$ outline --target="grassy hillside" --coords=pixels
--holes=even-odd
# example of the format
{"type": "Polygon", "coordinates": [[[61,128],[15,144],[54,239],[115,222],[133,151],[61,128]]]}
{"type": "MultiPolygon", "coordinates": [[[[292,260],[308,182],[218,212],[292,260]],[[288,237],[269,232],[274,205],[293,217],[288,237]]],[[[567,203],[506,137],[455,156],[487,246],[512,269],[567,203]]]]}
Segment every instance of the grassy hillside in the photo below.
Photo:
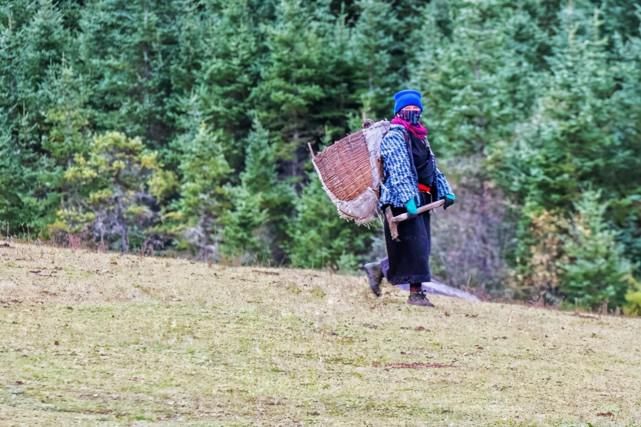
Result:
{"type": "Polygon", "coordinates": [[[430,310],[405,305],[406,294],[388,287],[380,300],[370,296],[364,279],[313,271],[213,266],[181,260],[92,253],[13,243],[0,247],[0,425],[121,424],[213,425],[507,425],[641,425],[641,321],[634,319],[559,312],[521,306],[485,303],[472,304],[446,298],[432,298],[439,307],[430,310]]]}

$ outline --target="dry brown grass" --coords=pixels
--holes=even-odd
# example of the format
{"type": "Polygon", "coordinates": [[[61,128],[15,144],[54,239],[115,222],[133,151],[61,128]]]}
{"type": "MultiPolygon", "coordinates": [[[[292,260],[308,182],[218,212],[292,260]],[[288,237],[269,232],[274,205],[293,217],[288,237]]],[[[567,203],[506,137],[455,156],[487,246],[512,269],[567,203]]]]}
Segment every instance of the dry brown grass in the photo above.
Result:
{"type": "Polygon", "coordinates": [[[404,305],[405,295],[387,286],[381,299],[370,296],[364,279],[316,271],[212,266],[183,260],[102,254],[12,243],[10,247],[0,246],[0,425],[139,424],[198,425],[585,425],[641,425],[641,322],[637,319],[556,312],[522,306],[484,303],[475,304],[435,297],[438,308],[429,310],[404,305]]]}

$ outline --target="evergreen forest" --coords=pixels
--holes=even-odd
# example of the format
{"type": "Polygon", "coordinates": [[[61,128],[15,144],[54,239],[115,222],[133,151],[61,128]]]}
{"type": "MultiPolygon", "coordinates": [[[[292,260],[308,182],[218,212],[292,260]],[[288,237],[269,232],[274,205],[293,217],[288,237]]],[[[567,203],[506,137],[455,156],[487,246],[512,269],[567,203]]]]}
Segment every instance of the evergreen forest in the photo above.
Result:
{"type": "Polygon", "coordinates": [[[394,92],[409,87],[422,91],[430,143],[457,196],[457,205],[434,214],[432,256],[434,276],[447,283],[495,298],[515,298],[547,304],[641,314],[641,1],[615,0],[85,0],[1,0],[0,13],[0,235],[127,252],[184,255],[214,262],[356,271],[363,262],[384,255],[381,226],[360,227],[339,218],[311,166],[308,143],[317,151],[361,127],[363,120],[391,118],[394,92]]]}

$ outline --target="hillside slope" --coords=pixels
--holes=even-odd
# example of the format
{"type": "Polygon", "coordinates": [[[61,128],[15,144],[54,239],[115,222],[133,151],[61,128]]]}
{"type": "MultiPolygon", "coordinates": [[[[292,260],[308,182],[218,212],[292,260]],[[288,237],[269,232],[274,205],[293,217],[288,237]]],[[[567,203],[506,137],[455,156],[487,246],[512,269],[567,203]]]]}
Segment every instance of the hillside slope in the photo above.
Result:
{"type": "Polygon", "coordinates": [[[424,309],[405,305],[406,294],[387,286],[381,299],[370,296],[364,279],[316,271],[210,266],[185,260],[123,256],[13,243],[0,247],[0,425],[110,424],[229,425],[558,425],[562,424],[641,425],[641,321],[634,319],[565,313],[515,305],[471,303],[435,296],[436,309],[424,309]]]}

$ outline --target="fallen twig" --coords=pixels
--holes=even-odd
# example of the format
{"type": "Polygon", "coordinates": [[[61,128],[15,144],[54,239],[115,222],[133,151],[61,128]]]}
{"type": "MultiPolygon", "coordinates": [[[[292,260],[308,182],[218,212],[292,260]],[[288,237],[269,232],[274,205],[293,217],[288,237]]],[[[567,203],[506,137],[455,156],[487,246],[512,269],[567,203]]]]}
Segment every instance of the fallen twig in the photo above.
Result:
{"type": "Polygon", "coordinates": [[[276,275],[280,275],[280,273],[279,272],[263,270],[256,269],[252,269],[252,272],[261,273],[261,274],[276,275]]]}

